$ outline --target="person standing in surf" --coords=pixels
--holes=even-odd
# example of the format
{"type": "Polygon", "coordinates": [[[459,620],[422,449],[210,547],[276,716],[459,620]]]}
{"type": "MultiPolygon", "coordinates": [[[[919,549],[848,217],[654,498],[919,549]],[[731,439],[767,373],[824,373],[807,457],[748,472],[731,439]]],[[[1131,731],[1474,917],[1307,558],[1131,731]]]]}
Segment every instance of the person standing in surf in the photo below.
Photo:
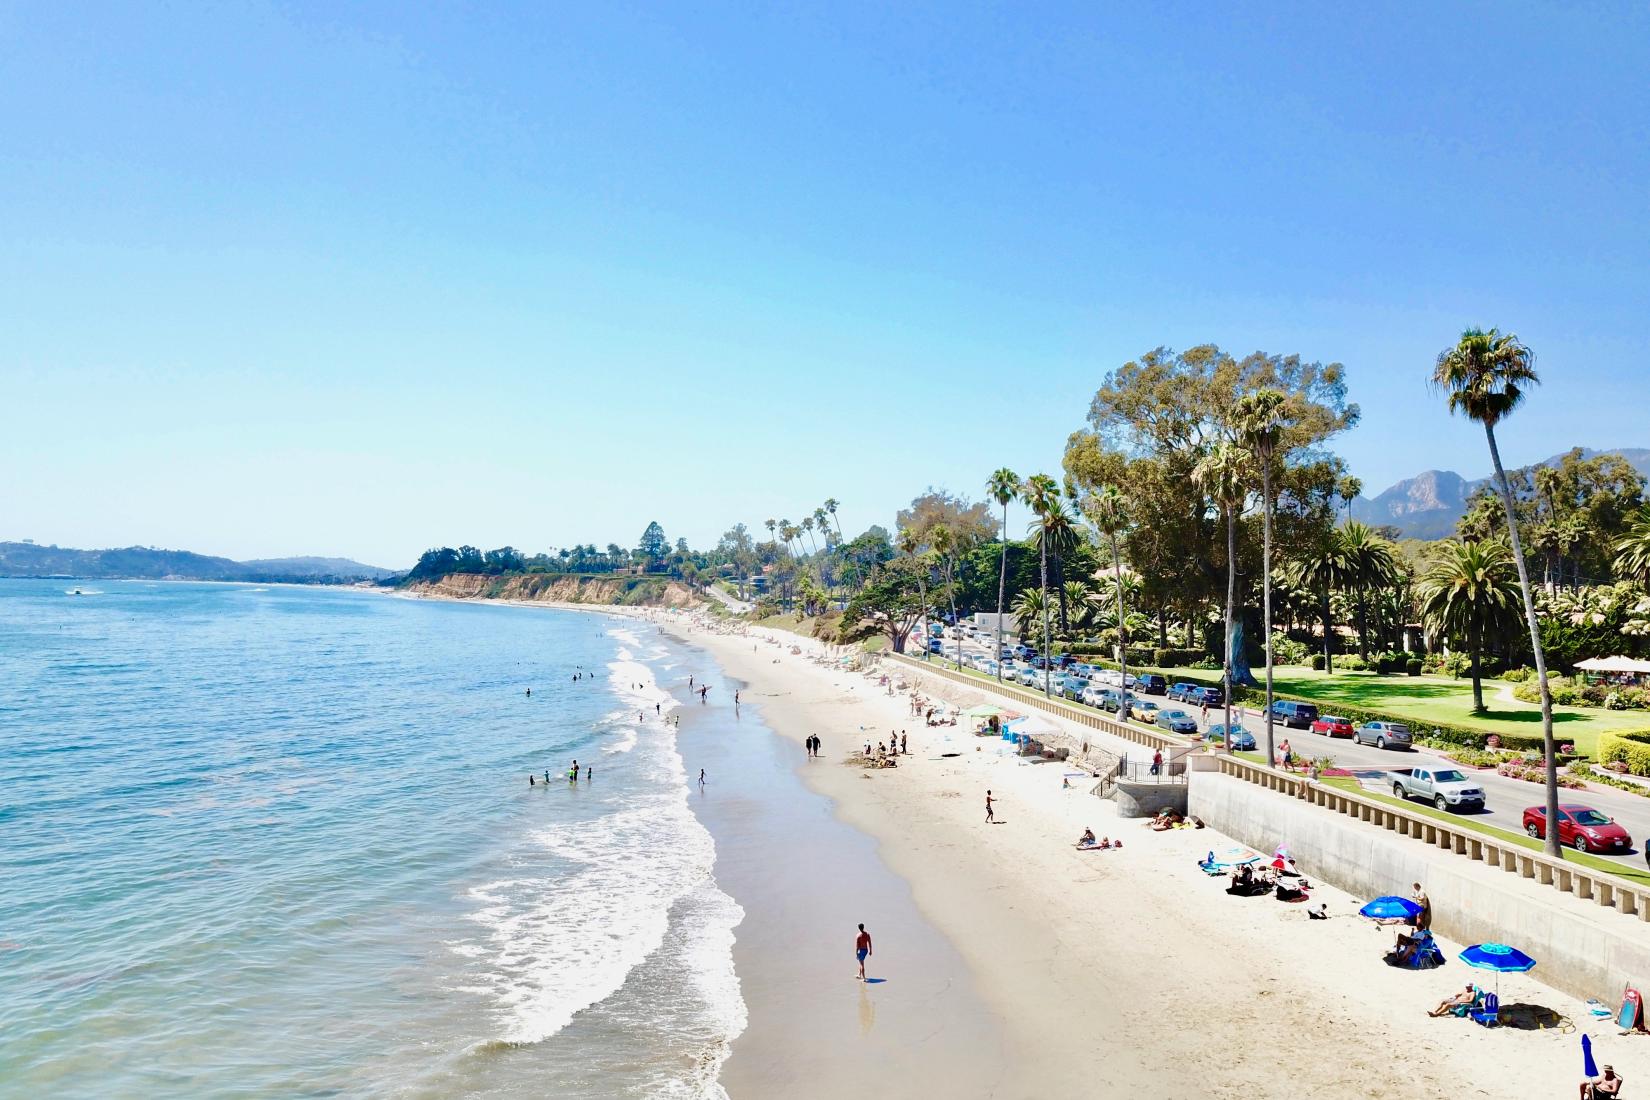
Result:
{"type": "Polygon", "coordinates": [[[872,945],[872,938],[866,930],[864,924],[860,922],[855,943],[855,951],[858,964],[858,980],[866,982],[866,959],[873,954],[872,945]]]}

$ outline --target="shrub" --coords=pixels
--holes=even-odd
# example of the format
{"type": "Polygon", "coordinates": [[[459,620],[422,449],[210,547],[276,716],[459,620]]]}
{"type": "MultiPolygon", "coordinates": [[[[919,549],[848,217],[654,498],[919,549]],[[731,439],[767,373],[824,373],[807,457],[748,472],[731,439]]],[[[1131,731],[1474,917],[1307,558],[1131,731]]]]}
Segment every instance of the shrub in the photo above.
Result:
{"type": "Polygon", "coordinates": [[[1428,654],[1423,658],[1423,671],[1429,674],[1437,674],[1443,669],[1444,661],[1443,655],[1434,653],[1428,654]]]}
{"type": "MultiPolygon", "coordinates": [[[[1496,774],[1545,785],[1546,775],[1543,764],[1526,764],[1508,761],[1496,766],[1496,774]]],[[[1585,785],[1582,781],[1568,774],[1560,773],[1557,777],[1557,786],[1564,788],[1580,788],[1585,785]]]]}
{"type": "Polygon", "coordinates": [[[1642,776],[1650,776],[1650,730],[1622,731],[1618,733],[1601,732],[1599,736],[1599,760],[1607,765],[1617,762],[1624,763],[1629,773],[1642,776]]]}
{"type": "Polygon", "coordinates": [[[1290,638],[1281,633],[1274,633],[1272,641],[1273,657],[1275,663],[1279,665],[1304,665],[1308,659],[1308,647],[1303,643],[1290,638]]]}
{"type": "Polygon", "coordinates": [[[1423,665],[1423,660],[1412,657],[1406,661],[1406,672],[1408,676],[1418,676],[1422,673],[1423,665]]]}
{"type": "Polygon", "coordinates": [[[1366,670],[1369,666],[1362,658],[1355,654],[1346,654],[1335,657],[1334,664],[1337,671],[1353,672],[1366,670]]]}
{"type": "Polygon", "coordinates": [[[1313,670],[1322,671],[1324,667],[1324,655],[1320,652],[1314,652],[1310,658],[1310,666],[1313,670]]]}
{"type": "Polygon", "coordinates": [[[1178,648],[1159,648],[1153,651],[1153,664],[1158,667],[1171,667],[1192,666],[1206,656],[1202,650],[1178,648]]]}
{"type": "Polygon", "coordinates": [[[1521,667],[1508,670],[1502,673],[1500,678],[1505,682],[1514,683],[1522,683],[1531,679],[1534,674],[1532,669],[1521,667]]]}

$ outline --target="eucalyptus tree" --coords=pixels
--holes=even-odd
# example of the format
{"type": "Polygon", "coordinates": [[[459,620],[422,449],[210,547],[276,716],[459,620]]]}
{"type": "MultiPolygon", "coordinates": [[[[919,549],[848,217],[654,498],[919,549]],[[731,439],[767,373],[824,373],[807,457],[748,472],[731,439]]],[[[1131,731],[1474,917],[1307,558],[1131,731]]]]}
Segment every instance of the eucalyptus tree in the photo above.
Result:
{"type": "Polygon", "coordinates": [[[1431,548],[1416,587],[1421,618],[1429,638],[1464,648],[1470,653],[1474,713],[1485,711],[1481,679],[1481,657],[1486,641],[1517,624],[1519,595],[1512,555],[1504,542],[1486,540],[1477,542],[1447,539],[1431,548]]]}
{"type": "MultiPolygon", "coordinates": [[[[949,525],[941,525],[934,528],[930,536],[934,553],[940,566],[942,579],[951,611],[951,622],[954,629],[957,623],[955,570],[958,558],[968,548],[964,545],[965,535],[949,525]]],[[[960,670],[962,666],[960,638],[953,638],[955,643],[953,657],[956,668],[960,670]]]]}
{"type": "MultiPolygon", "coordinates": [[[[1235,613],[1237,562],[1237,522],[1247,495],[1245,454],[1236,444],[1221,440],[1193,468],[1193,479],[1207,497],[1213,500],[1223,516],[1226,529],[1227,588],[1224,614],[1225,636],[1223,667],[1225,721],[1229,746],[1235,632],[1235,613]]],[[[1268,763],[1273,759],[1269,750],[1268,763]]]]}
{"type": "Polygon", "coordinates": [[[920,617],[925,629],[923,656],[925,660],[931,659],[926,634],[929,617],[928,612],[927,572],[926,563],[922,562],[919,556],[923,543],[920,535],[913,527],[907,526],[899,529],[895,542],[896,547],[912,565],[916,575],[920,604],[920,617]]]}
{"type": "MultiPolygon", "coordinates": [[[[1558,800],[1557,765],[1552,722],[1552,704],[1545,659],[1525,558],[1521,546],[1513,498],[1495,436],[1495,427],[1522,403],[1526,390],[1538,384],[1533,351],[1513,334],[1469,328],[1456,344],[1438,354],[1432,377],[1433,388],[1446,392],[1449,411],[1461,413],[1484,427],[1496,482],[1505,510],[1512,554],[1517,570],[1540,695],[1546,770],[1546,821],[1556,821],[1558,800]]],[[[1548,828],[1545,845],[1546,854],[1561,858],[1557,828],[1548,828]]]]}
{"type": "Polygon", "coordinates": [[[1042,654],[1044,661],[1044,683],[1045,695],[1051,695],[1051,649],[1048,590],[1048,561],[1050,545],[1046,526],[1057,513],[1063,517],[1064,513],[1060,486],[1051,476],[1039,473],[1028,478],[1022,489],[1022,495],[1035,517],[1029,528],[1037,541],[1040,558],[1040,577],[1039,586],[1042,596],[1041,618],[1042,622],[1042,654]]]}
{"type": "MultiPolygon", "coordinates": [[[[1266,388],[1244,396],[1236,405],[1235,420],[1242,439],[1260,467],[1262,491],[1263,546],[1262,558],[1263,630],[1265,649],[1265,688],[1264,725],[1268,761],[1274,759],[1274,668],[1272,606],[1272,574],[1273,468],[1287,425],[1286,396],[1276,389],[1266,388]]],[[[1347,487],[1342,479],[1341,491],[1344,495],[1347,487]]]]}
{"type": "Polygon", "coordinates": [[[1115,486],[1106,485],[1101,490],[1083,497],[1082,508],[1086,517],[1108,544],[1112,560],[1117,619],[1118,653],[1122,684],[1122,696],[1119,709],[1119,718],[1126,718],[1129,712],[1127,658],[1128,634],[1119,539],[1129,528],[1127,504],[1122,494],[1115,486]]]}
{"type": "Polygon", "coordinates": [[[1020,482],[1017,474],[1004,466],[995,471],[988,480],[987,489],[989,494],[1002,507],[1001,548],[995,638],[998,670],[997,677],[1001,682],[1002,623],[1006,585],[1006,575],[1008,552],[1008,504],[1019,498],[1020,482]]]}

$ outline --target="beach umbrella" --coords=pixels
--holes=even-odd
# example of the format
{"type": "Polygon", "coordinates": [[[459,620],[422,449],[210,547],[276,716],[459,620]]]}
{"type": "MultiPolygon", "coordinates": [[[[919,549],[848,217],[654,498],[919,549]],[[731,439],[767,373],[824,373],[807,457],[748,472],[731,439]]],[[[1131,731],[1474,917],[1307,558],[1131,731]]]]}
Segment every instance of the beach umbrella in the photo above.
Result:
{"type": "MultiPolygon", "coordinates": [[[[1469,966],[1498,973],[1507,972],[1525,972],[1536,966],[1536,961],[1517,949],[1504,944],[1487,943],[1468,947],[1460,953],[1459,958],[1469,966]]],[[[1499,977],[1497,977],[1496,993],[1499,997],[1499,977]]]]}
{"type": "Polygon", "coordinates": [[[1581,1043],[1584,1061],[1584,1077],[1589,1079],[1598,1077],[1599,1073],[1593,1055],[1590,1036],[1583,1034],[1581,1038],[1581,1043]]]}
{"type": "Polygon", "coordinates": [[[1368,903],[1359,910],[1360,915],[1373,919],[1390,919],[1409,920],[1417,916],[1421,911],[1421,907],[1410,899],[1396,896],[1381,896],[1368,903]]]}
{"type": "Polygon", "coordinates": [[[1004,711],[1000,708],[989,704],[978,704],[965,712],[968,717],[981,718],[1001,715],[1004,711]]]}

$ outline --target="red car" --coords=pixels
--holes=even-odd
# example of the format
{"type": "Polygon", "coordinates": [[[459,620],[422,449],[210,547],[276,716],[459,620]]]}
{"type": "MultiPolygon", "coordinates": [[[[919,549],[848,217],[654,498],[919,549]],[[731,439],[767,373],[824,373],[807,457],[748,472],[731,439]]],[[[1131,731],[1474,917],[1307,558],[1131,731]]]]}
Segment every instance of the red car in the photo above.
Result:
{"type": "Polygon", "coordinates": [[[1323,715],[1313,721],[1310,727],[1312,732],[1332,737],[1340,736],[1349,738],[1353,737],[1353,727],[1350,719],[1329,715],[1323,715]]]}
{"type": "MultiPolygon", "coordinates": [[[[1590,807],[1577,804],[1561,804],[1558,808],[1558,834],[1561,843],[1582,851],[1610,853],[1627,851],[1631,846],[1631,839],[1627,831],[1607,816],[1590,807]]],[[[1545,807],[1535,806],[1524,809],[1522,817],[1524,830],[1533,838],[1542,839],[1545,835],[1545,807]]]]}

